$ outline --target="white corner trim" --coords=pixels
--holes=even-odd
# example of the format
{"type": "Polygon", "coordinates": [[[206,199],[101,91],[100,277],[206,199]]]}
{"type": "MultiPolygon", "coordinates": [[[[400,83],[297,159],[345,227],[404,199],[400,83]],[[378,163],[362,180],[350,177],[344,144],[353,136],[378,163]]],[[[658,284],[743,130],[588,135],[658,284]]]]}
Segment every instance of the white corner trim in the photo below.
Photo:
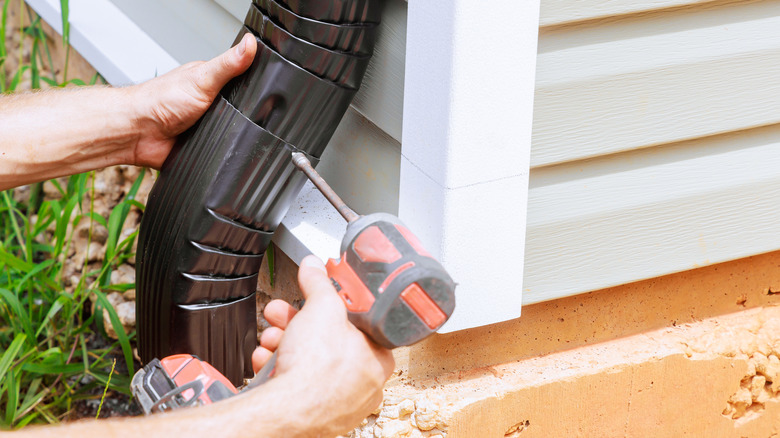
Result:
{"type": "Polygon", "coordinates": [[[409,2],[408,15],[399,216],[418,235],[429,250],[440,259],[457,283],[455,313],[441,331],[448,332],[519,318],[521,305],[528,185],[539,16],[539,1],[492,0],[488,1],[455,0],[450,2],[436,1],[409,2]]]}
{"type": "MultiPolygon", "coordinates": [[[[179,66],[179,63],[112,3],[107,0],[70,0],[69,20],[71,45],[112,85],[125,85],[141,82],[165,73],[179,66]]],[[[62,32],[60,0],[25,0],[33,9],[58,32],[62,32]]]]}

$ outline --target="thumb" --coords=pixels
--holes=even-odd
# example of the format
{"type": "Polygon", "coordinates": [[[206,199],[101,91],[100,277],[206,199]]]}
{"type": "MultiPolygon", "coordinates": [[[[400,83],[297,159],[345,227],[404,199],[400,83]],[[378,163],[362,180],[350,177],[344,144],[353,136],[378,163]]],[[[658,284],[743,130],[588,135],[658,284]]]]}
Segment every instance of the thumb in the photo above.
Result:
{"type": "Polygon", "coordinates": [[[318,306],[326,305],[334,307],[331,311],[345,312],[346,308],[337,293],[328,275],[325,267],[322,261],[315,256],[310,255],[302,260],[298,273],[298,281],[307,304],[316,302],[318,306]]]}
{"type": "Polygon", "coordinates": [[[237,45],[215,58],[200,65],[198,75],[198,85],[202,91],[210,96],[215,96],[230,80],[244,72],[251,64],[254,58],[257,48],[257,42],[255,38],[251,33],[247,33],[237,45]]]}

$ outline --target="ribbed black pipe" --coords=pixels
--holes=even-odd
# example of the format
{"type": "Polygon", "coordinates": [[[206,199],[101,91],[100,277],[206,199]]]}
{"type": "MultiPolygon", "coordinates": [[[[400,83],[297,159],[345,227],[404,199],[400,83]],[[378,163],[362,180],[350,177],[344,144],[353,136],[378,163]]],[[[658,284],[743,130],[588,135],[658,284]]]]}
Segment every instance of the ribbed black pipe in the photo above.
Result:
{"type": "Polygon", "coordinates": [[[380,4],[375,0],[282,0],[280,1],[289,9],[299,15],[321,21],[335,23],[379,23],[381,14],[380,4]]]}
{"type": "MultiPolygon", "coordinates": [[[[372,54],[378,26],[372,23],[330,23],[316,20],[299,15],[275,0],[254,0],[256,4],[262,12],[295,36],[323,47],[358,54],[372,54]]],[[[365,5],[380,6],[376,1],[372,0],[365,5]]],[[[308,1],[300,3],[311,4],[315,2],[308,1]]],[[[328,1],[320,1],[325,5],[328,1]]]]}
{"type": "MultiPolygon", "coordinates": [[[[228,85],[198,123],[180,137],[170,154],[151,193],[141,225],[137,258],[137,326],[139,353],[145,362],[177,353],[192,353],[211,363],[237,385],[252,374],[250,359],[256,343],[256,314],[255,295],[257,275],[267,244],[305,181],[305,176],[296,170],[290,159],[293,151],[305,152],[315,165],[360,85],[362,62],[368,62],[363,52],[373,49],[361,43],[353,53],[334,52],[331,48],[317,46],[288,32],[252,4],[246,23],[263,28],[242,28],[239,37],[251,32],[258,39],[258,51],[251,68],[228,85]]],[[[343,26],[345,32],[353,35],[358,26],[343,26]]]]}
{"type": "MultiPolygon", "coordinates": [[[[233,80],[222,90],[222,94],[232,104],[250,119],[285,141],[316,157],[321,155],[356,93],[358,89],[345,87],[319,77],[283,57],[267,43],[256,37],[258,49],[256,57],[246,73],[233,80]]],[[[245,26],[241,33],[252,33],[245,26]]]]}
{"type": "MultiPolygon", "coordinates": [[[[323,48],[313,43],[297,37],[276,23],[261,10],[257,5],[253,5],[249,10],[244,23],[249,29],[253,29],[258,36],[271,47],[275,48],[280,55],[287,60],[320,77],[334,82],[347,88],[355,89],[359,87],[370,59],[370,54],[358,55],[348,52],[323,48]]],[[[356,46],[346,45],[351,48],[363,48],[359,43],[364,39],[357,39],[356,46]]],[[[239,35],[236,42],[244,35],[239,35]]]]}

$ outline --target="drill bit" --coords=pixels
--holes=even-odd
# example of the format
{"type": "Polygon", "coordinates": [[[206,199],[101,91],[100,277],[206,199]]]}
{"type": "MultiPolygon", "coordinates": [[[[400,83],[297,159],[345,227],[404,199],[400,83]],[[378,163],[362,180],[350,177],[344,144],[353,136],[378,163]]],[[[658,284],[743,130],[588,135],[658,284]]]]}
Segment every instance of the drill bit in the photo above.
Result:
{"type": "Polygon", "coordinates": [[[325,197],[347,221],[351,223],[361,217],[345,204],[345,203],[327,183],[316,171],[306,156],[300,152],[292,152],[292,160],[293,164],[306,175],[325,197]]]}

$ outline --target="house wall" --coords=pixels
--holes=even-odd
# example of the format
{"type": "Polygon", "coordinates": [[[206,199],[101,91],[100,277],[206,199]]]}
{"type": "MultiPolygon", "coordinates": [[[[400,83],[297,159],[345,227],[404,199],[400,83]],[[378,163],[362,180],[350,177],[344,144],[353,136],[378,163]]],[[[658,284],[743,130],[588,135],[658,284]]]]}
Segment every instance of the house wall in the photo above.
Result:
{"type": "MultiPolygon", "coordinates": [[[[780,237],[768,231],[780,227],[780,216],[774,214],[774,201],[780,193],[780,178],[775,171],[780,159],[775,152],[780,136],[777,126],[780,55],[780,11],[776,2],[671,0],[634,2],[543,0],[541,6],[526,242],[522,286],[510,292],[522,295],[522,303],[531,304],[780,249],[780,237]]],[[[398,211],[407,3],[402,0],[386,0],[380,41],[361,92],[323,159],[322,173],[357,211],[398,211]]],[[[233,38],[247,3],[243,0],[200,0],[183,5],[180,0],[140,1],[110,0],[175,62],[203,59],[220,52],[233,38]]],[[[315,239],[299,236],[312,225],[295,230],[300,239],[283,239],[282,246],[296,261],[309,249],[322,256],[338,246],[338,233],[315,239]]],[[[474,257],[476,268],[490,264],[490,257],[474,257]]],[[[31,0],[31,4],[55,7],[55,0],[31,0]]],[[[325,215],[317,217],[318,224],[329,223],[325,215]]],[[[148,78],[156,72],[146,66],[148,78]]],[[[106,60],[97,54],[93,63],[106,60]]]]}
{"type": "MultiPolygon", "coordinates": [[[[771,436],[777,433],[780,331],[776,326],[780,285],[780,255],[774,201],[779,196],[776,112],[779,13],[776,2],[740,1],[567,2],[547,0],[542,6],[524,293],[525,305],[522,318],[435,337],[395,353],[399,368],[387,387],[384,405],[351,436],[409,437],[640,436],[771,436]]],[[[294,263],[277,250],[275,288],[261,282],[260,289],[267,294],[297,301],[294,263]]],[[[377,125],[367,118],[358,123],[377,125]]]]}

